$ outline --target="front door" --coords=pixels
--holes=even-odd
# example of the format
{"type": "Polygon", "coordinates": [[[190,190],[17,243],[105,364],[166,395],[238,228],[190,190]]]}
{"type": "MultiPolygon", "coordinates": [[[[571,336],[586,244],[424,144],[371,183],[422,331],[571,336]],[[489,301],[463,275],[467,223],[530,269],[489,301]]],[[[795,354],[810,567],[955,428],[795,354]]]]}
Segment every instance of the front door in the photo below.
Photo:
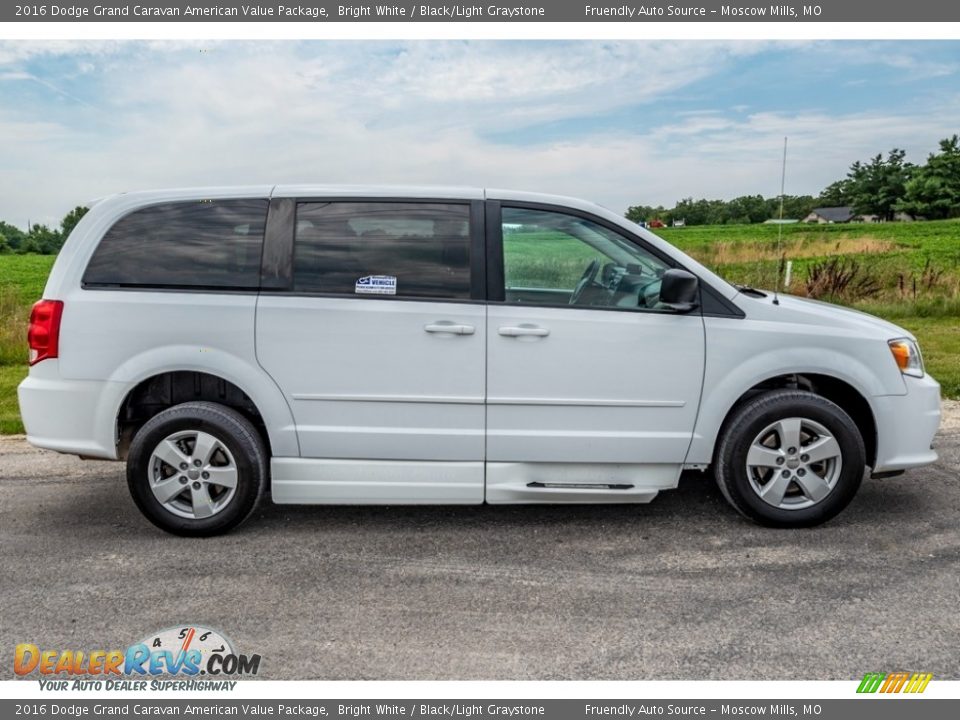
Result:
{"type": "Polygon", "coordinates": [[[598,220],[556,209],[504,206],[501,211],[503,274],[502,300],[488,306],[487,431],[487,502],[538,502],[640,501],[652,498],[660,488],[674,487],[691,441],[702,386],[705,341],[702,315],[678,313],[659,304],[659,277],[670,263],[598,220]]]}
{"type": "Polygon", "coordinates": [[[485,356],[486,332],[484,305],[472,301],[471,236],[480,231],[470,219],[480,215],[468,202],[316,201],[297,203],[292,286],[288,292],[262,294],[257,305],[257,359],[284,392],[295,419],[302,458],[274,460],[274,498],[280,502],[421,503],[483,502],[485,356]]]}

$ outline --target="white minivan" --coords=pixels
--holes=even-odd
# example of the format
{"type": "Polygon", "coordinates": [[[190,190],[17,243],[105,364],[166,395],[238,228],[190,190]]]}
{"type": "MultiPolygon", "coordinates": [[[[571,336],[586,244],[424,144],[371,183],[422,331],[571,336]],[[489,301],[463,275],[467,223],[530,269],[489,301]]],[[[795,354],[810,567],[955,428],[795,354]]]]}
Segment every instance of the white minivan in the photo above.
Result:
{"type": "Polygon", "coordinates": [[[684,469],[711,469],[726,499],[744,516],[773,527],[811,526],[833,517],[852,500],[868,467],[875,478],[934,463],[932,444],[940,419],[939,385],[925,373],[917,341],[904,329],[857,311],[732,285],[648,231],[604,208],[571,198],[494,190],[447,188],[264,186],[119,194],[95,203],[65,243],[29,323],[30,371],[18,390],[28,440],[38,447],[95,458],[126,459],[129,489],[148,520],[171,533],[200,536],[224,532],[243,522],[267,491],[276,503],[310,504],[639,503],[676,486],[684,469]]]}

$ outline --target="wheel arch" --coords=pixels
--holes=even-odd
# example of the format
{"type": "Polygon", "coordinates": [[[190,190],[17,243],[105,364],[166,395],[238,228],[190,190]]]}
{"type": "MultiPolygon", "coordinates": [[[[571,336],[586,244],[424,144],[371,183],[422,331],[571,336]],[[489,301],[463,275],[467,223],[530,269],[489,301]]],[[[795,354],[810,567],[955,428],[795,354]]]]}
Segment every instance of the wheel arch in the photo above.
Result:
{"type": "Polygon", "coordinates": [[[837,405],[849,415],[857,427],[865,446],[867,465],[872,467],[876,461],[877,453],[877,425],[875,416],[869,402],[863,393],[847,381],[832,375],[820,373],[796,372],[775,375],[758,382],[741,393],[728,408],[715,434],[710,454],[711,462],[715,461],[715,453],[721,437],[734,413],[746,402],[767,391],[782,389],[805,390],[831,401],[837,405]]]}
{"type": "Polygon", "coordinates": [[[270,393],[261,388],[259,393],[251,389],[255,384],[229,373],[217,372],[207,368],[181,368],[164,370],[145,375],[132,383],[114,412],[116,426],[117,456],[120,460],[125,457],[134,434],[147,420],[166,408],[192,401],[216,402],[236,410],[253,423],[262,437],[270,455],[286,456],[299,454],[292,418],[285,400],[278,392],[270,393]]]}

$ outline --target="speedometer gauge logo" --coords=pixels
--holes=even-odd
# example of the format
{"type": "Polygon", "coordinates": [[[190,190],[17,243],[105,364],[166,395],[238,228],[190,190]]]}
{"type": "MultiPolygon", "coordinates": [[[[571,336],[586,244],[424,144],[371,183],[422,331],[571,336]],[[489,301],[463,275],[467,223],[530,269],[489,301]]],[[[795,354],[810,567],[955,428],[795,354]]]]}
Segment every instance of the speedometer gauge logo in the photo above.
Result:
{"type": "Polygon", "coordinates": [[[214,654],[222,657],[234,655],[233,643],[218,631],[199,625],[174,626],[149,635],[135,644],[147,646],[151,652],[164,651],[171,652],[174,657],[187,657],[187,653],[191,653],[191,657],[195,659],[195,664],[200,668],[200,674],[206,674],[206,669],[214,654]]]}

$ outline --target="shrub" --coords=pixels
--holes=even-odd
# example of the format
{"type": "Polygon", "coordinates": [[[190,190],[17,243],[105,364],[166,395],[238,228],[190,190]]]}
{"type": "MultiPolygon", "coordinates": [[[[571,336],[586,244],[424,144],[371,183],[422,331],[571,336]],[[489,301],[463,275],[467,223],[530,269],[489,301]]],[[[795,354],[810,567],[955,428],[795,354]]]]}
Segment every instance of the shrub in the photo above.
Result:
{"type": "Polygon", "coordinates": [[[881,282],[854,259],[835,257],[809,266],[805,289],[808,297],[838,300],[849,303],[871,298],[877,296],[881,290],[881,282]]]}

